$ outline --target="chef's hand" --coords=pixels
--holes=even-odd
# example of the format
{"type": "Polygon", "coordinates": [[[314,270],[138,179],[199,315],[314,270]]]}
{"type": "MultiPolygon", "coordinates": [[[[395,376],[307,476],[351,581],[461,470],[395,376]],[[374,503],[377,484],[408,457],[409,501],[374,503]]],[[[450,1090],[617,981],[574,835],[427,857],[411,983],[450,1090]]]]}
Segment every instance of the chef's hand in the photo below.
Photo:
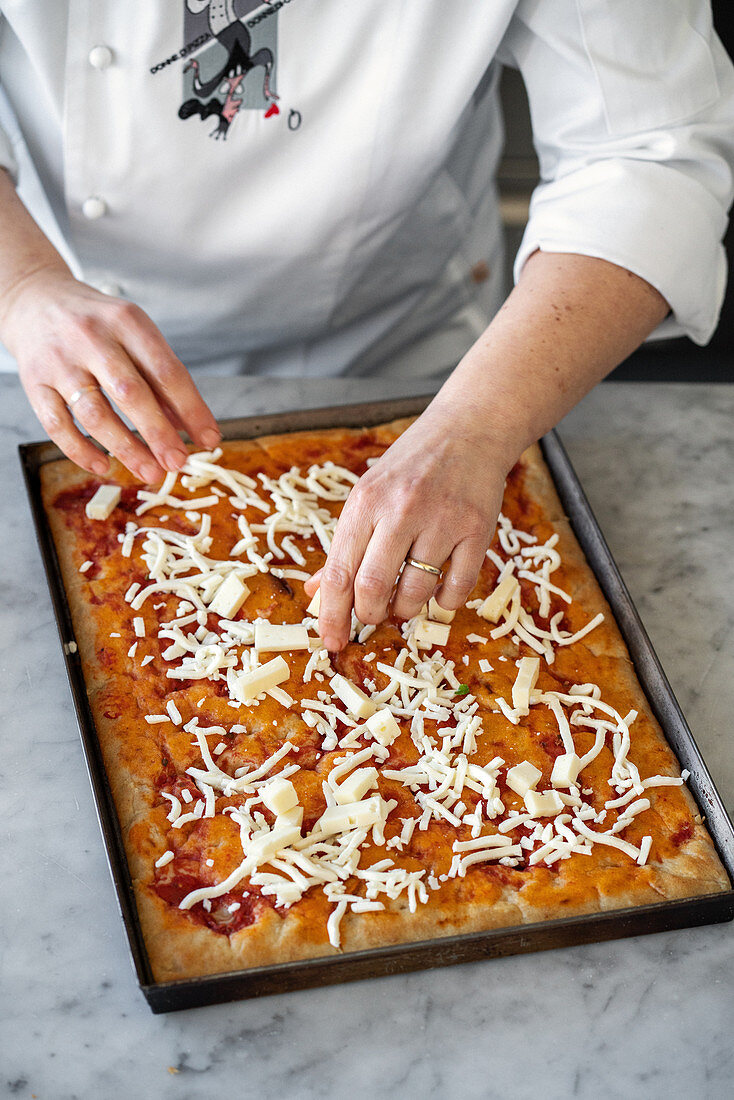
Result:
{"type": "Polygon", "coordinates": [[[319,631],[328,651],[338,651],[348,642],[352,607],[361,623],[378,623],[386,617],[392,597],[391,612],[402,618],[413,617],[433,594],[445,609],[456,609],[465,602],[473,588],[494,531],[506,475],[512,463],[509,450],[488,427],[486,417],[468,401],[462,406],[437,398],[364,475],[351,492],[341,514],[325,566],[305,584],[309,595],[321,587],[319,631]],[[406,563],[396,587],[399,572],[407,555],[445,571],[443,579],[406,563]]]}
{"type": "Polygon", "coordinates": [[[0,336],[18,362],[20,378],[32,406],[48,435],[77,465],[104,478],[110,462],[91,440],[96,440],[143,482],[158,483],[167,471],[179,470],[188,456],[177,429],[185,429],[196,443],[209,449],[217,445],[221,437],[215,421],[186,370],[148,316],[134,304],[103,294],[76,280],[64,265],[53,263],[26,276],[0,299],[0,336]],[[143,437],[137,440],[112,407],[125,414],[143,437]],[[74,420],[92,436],[84,436],[74,420]]]}
{"type": "MultiPolygon", "coordinates": [[[[304,586],[312,594],[321,579],[320,632],[329,651],[338,651],[347,641],[352,606],[361,622],[374,623],[384,619],[397,573],[407,554],[436,567],[451,559],[435,597],[448,610],[462,605],[472,589],[496,522],[505,476],[525,448],[556,424],[604,375],[631,353],[669,312],[669,303],[649,283],[622,267],[594,257],[536,251],[526,260],[519,282],[489,326],[463,358],[424,414],[397,440],[352,490],[343,510],[322,575],[317,574],[304,586]]],[[[401,617],[413,616],[433,592],[435,577],[406,564],[396,590],[392,609],[401,617]]]]}

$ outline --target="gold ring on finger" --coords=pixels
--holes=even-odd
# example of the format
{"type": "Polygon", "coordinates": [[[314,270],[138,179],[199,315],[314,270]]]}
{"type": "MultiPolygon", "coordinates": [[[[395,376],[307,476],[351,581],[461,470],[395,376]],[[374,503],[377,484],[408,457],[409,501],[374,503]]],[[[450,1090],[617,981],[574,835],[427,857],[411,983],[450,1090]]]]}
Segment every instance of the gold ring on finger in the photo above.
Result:
{"type": "Polygon", "coordinates": [[[71,410],[76,403],[86,394],[95,391],[101,392],[101,387],[96,384],[89,384],[74,391],[66,403],[68,408],[71,410]]]}
{"type": "Polygon", "coordinates": [[[442,570],[438,567],[432,565],[415,558],[408,556],[405,560],[405,564],[421,570],[425,572],[438,577],[442,577],[442,570]]]}

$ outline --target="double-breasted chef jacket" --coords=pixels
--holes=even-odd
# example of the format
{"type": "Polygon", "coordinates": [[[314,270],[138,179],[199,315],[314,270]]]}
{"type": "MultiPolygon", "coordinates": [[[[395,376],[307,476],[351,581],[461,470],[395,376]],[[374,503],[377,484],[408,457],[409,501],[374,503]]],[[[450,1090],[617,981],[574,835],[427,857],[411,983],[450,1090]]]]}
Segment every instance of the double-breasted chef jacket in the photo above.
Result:
{"type": "Polygon", "coordinates": [[[665,296],[673,311],[657,332],[706,342],[715,327],[726,280],[722,240],[731,196],[734,153],[734,74],[702,0],[201,0],[0,0],[0,79],[6,97],[0,163],[16,174],[19,149],[34,169],[46,200],[81,279],[140,304],[189,366],[237,353],[250,371],[323,375],[399,371],[406,349],[424,348],[409,369],[427,373],[456,361],[484,326],[501,293],[501,244],[494,175],[503,139],[496,91],[501,64],[519,67],[527,87],[541,176],[515,266],[516,277],[535,248],[601,257],[643,276],[665,296]]]}

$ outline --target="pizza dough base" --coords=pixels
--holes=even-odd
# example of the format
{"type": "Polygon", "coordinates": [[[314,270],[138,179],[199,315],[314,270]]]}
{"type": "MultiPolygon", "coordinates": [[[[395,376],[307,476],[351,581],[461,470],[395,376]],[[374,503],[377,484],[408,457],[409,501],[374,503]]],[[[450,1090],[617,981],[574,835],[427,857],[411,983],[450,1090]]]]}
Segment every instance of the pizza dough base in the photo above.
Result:
{"type": "MultiPolygon", "coordinates": [[[[58,494],[97,483],[67,460],[58,460],[41,467],[42,496],[57,550],[91,707],[124,841],[145,941],[155,980],[161,982],[337,954],[327,938],[326,922],[332,907],[317,888],[283,914],[264,904],[255,922],[230,935],[215,932],[166,902],[153,889],[154,861],[168,846],[167,806],[157,795],[156,780],[162,765],[154,727],[146,726],[143,713],[165,711],[162,703],[145,696],[147,669],[141,669],[143,700],[129,696],[129,638],[109,639],[116,620],[104,602],[111,587],[117,590],[117,607],[131,623],[133,612],[120,600],[131,579],[114,568],[116,563],[130,564],[118,555],[105,561],[100,578],[91,581],[78,570],[86,554],[62,510],[53,506],[58,494]],[[102,610],[89,601],[95,591],[102,600],[102,610]]],[[[346,952],[545,921],[726,891],[731,884],[686,787],[663,787],[646,792],[653,806],[623,834],[635,844],[646,832],[653,835],[653,853],[646,866],[639,867],[617,850],[595,844],[593,854],[560,861],[551,871],[543,865],[521,872],[495,865],[469,869],[465,878],[450,879],[411,915],[405,897],[386,903],[386,911],[344,915],[341,924],[341,951],[346,952]],[[692,835],[676,846],[669,838],[682,824],[692,835]]],[[[578,644],[556,650],[556,664],[549,669],[578,682],[600,682],[603,697],[623,713],[632,706],[640,712],[634,725],[631,755],[643,774],[680,774],[679,766],[649,708],[612,615],[568,523],[538,446],[533,446],[521,459],[523,488],[540,510],[543,524],[558,532],[562,566],[552,579],[574,597],[564,628],[576,631],[601,610],[606,620],[578,644]]],[[[374,454],[392,442],[411,421],[397,421],[373,429],[300,432],[223,444],[222,465],[264,463],[276,472],[338,457],[356,439],[369,438],[374,454]]],[[[507,726],[505,720],[484,709],[493,692],[484,688],[476,663],[483,653],[466,642],[465,651],[473,654],[471,689],[480,701],[485,731],[507,726]]],[[[460,626],[461,611],[452,627],[452,638],[472,632],[488,635],[492,625],[467,612],[469,626],[460,626]]],[[[456,833],[449,825],[443,838],[435,821],[428,830],[446,853],[456,833]]],[[[109,480],[128,487],[135,484],[129,473],[115,463],[109,480]]],[[[596,760],[584,772],[585,786],[595,786],[593,771],[608,775],[596,760]]],[[[186,768],[186,737],[178,729],[182,757],[175,767],[186,768]]],[[[236,721],[242,720],[231,709],[221,713],[236,721]]],[[[517,657],[517,648],[508,642],[507,653],[517,657]]],[[[248,712],[248,720],[257,723],[256,712],[248,712]]],[[[190,763],[199,758],[192,748],[190,763]]]]}

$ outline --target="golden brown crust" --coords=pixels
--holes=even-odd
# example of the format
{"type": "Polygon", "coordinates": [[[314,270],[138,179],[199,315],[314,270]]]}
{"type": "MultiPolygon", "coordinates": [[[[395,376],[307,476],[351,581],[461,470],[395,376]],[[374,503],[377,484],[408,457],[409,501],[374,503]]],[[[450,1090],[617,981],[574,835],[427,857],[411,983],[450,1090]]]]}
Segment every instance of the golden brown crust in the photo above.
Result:
{"type": "MultiPolygon", "coordinates": [[[[280,712],[269,702],[233,714],[226,699],[203,684],[168,681],[153,628],[159,617],[150,599],[140,612],[149,628],[138,646],[155,657],[145,669],[126,655],[136,640],[124,594],[133,579],[145,584],[146,574],[137,555],[120,557],[118,536],[134,513],[137,486],[117,463],[109,479],[123,486],[123,499],[112,523],[100,525],[83,520],[83,505],[98,483],[65,460],[41,468],[42,495],[71,609],[84,678],[125,843],[142,927],[156,980],[161,981],[333,954],[325,926],[332,907],[315,888],[288,910],[276,910],[268,899],[253,893],[239,911],[242,925],[225,935],[177,906],[185,889],[155,873],[155,859],[173,845],[196,882],[217,882],[234,870],[242,856],[232,819],[220,816],[177,831],[171,827],[160,788],[179,790],[186,768],[201,763],[198,748],[179,726],[145,724],[145,714],[162,713],[171,698],[184,714],[200,714],[205,725],[242,723],[248,730],[230,742],[222,759],[260,763],[288,738],[300,747],[302,770],[294,779],[303,807],[316,807],[334,754],[315,751],[312,732],[296,711],[280,712]],[[83,561],[94,559],[89,573],[78,572],[83,561]]],[[[611,848],[596,844],[590,854],[524,870],[485,863],[443,883],[411,914],[404,894],[380,912],[344,915],[341,925],[342,950],[350,951],[571,916],[726,890],[730,884],[688,790],[679,786],[650,789],[651,807],[624,830],[624,838],[637,846],[644,834],[654,837],[650,860],[642,867],[611,848]]],[[[555,530],[562,562],[552,581],[574,597],[570,606],[557,602],[564,615],[561,629],[575,633],[600,611],[605,621],[583,640],[557,651],[555,664],[542,667],[538,688],[563,692],[572,683],[596,682],[603,687],[605,700],[622,714],[635,709],[634,758],[642,776],[681,774],[644,696],[617,626],[568,523],[538,447],[532,447],[509,478],[503,512],[542,542],[555,530]]],[[[492,627],[466,608],[458,612],[445,653],[458,663],[468,653],[469,663],[461,674],[480,704],[484,735],[476,760],[483,764],[499,752],[509,763],[528,758],[542,770],[546,786],[557,750],[557,728],[540,714],[513,727],[496,711],[495,697],[510,698],[517,654],[531,653],[506,638],[493,645],[493,672],[483,673],[478,666],[487,649],[466,639],[468,634],[488,635],[492,627]]],[[[304,469],[329,457],[362,473],[367,457],[380,454],[411,421],[403,420],[360,431],[341,429],[299,433],[224,444],[223,463],[255,476],[258,471],[276,477],[294,464],[304,469]]],[[[456,831],[435,821],[409,843],[402,864],[446,873],[456,831]]],[[[255,610],[267,618],[277,609],[276,621],[300,621],[308,601],[300,589],[287,599],[270,577],[260,575],[253,583],[255,610]]],[[[613,755],[607,746],[583,775],[602,803],[613,755]]],[[[396,650],[403,643],[394,624],[386,623],[374,634],[369,647],[396,650]]],[[[349,676],[366,652],[354,643],[337,660],[337,668],[349,676]]],[[[406,766],[409,738],[400,737],[387,767],[406,766]]],[[[491,591],[497,572],[488,563],[476,587],[482,598],[491,591]]],[[[214,556],[226,556],[231,541],[222,539],[216,521],[214,556]]],[[[575,735],[584,752],[594,743],[593,732],[578,730],[575,735]]],[[[307,552],[309,573],[324,560],[318,546],[307,552]]],[[[385,781],[386,797],[407,797],[394,781],[385,781]]],[[[292,660],[295,683],[308,655],[292,660]]],[[[521,808],[522,802],[506,790],[507,806],[521,808]]],[[[176,604],[162,595],[163,616],[176,604]]],[[[396,853],[375,847],[373,860],[396,853]]],[[[400,833],[399,825],[385,832],[387,839],[400,833]]]]}

